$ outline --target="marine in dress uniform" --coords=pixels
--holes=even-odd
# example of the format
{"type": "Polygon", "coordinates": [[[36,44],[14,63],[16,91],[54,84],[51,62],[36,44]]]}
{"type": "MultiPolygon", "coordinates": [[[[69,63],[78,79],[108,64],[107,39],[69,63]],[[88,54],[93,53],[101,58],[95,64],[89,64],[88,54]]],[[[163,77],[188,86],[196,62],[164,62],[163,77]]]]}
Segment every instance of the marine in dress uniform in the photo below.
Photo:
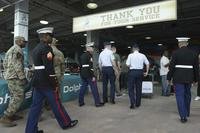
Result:
{"type": "Polygon", "coordinates": [[[94,44],[93,42],[86,44],[86,52],[81,55],[80,61],[81,69],[80,73],[82,81],[82,84],[80,88],[79,99],[79,106],[83,106],[85,104],[84,101],[84,95],[87,89],[89,83],[94,99],[96,108],[97,107],[103,106],[103,103],[100,102],[100,99],[98,91],[96,79],[93,70],[93,62],[92,55],[94,44]]]}
{"type": "Polygon", "coordinates": [[[8,83],[8,87],[10,94],[10,102],[9,100],[8,106],[0,120],[0,121],[4,126],[8,127],[12,127],[17,125],[13,120],[19,119],[23,117],[21,117],[17,116],[16,113],[24,99],[24,89],[27,82],[24,70],[24,57],[22,48],[25,47],[26,42],[24,37],[18,36],[16,36],[15,39],[15,43],[7,52],[3,63],[4,69],[4,77],[7,81],[8,83]]]}
{"type": "Polygon", "coordinates": [[[128,77],[128,89],[130,101],[130,109],[134,109],[136,107],[134,106],[139,107],[141,104],[142,86],[142,81],[143,75],[146,76],[148,75],[149,67],[149,62],[144,54],[140,53],[139,52],[139,48],[137,44],[134,44],[132,48],[133,52],[134,53],[129,54],[128,58],[127,59],[126,64],[129,68],[128,77]],[[146,69],[145,74],[143,71],[144,64],[146,65],[146,69]]]}
{"type": "Polygon", "coordinates": [[[173,80],[173,83],[175,87],[176,99],[179,113],[180,117],[180,121],[183,123],[187,122],[187,117],[191,116],[190,115],[191,92],[191,83],[193,82],[197,82],[199,78],[199,72],[198,74],[199,67],[198,60],[198,56],[195,52],[191,50],[187,47],[189,38],[181,37],[182,38],[177,38],[178,42],[179,49],[174,52],[171,59],[169,67],[169,71],[167,77],[167,78],[169,81],[173,80]]]}
{"type": "Polygon", "coordinates": [[[40,39],[40,43],[34,48],[32,57],[33,57],[34,68],[35,68],[33,77],[32,81],[32,85],[34,89],[33,92],[33,97],[32,104],[30,109],[26,126],[25,133],[43,133],[43,131],[42,130],[38,130],[38,122],[41,111],[43,105],[43,101],[46,97],[47,98],[50,105],[57,121],[62,129],[66,129],[75,126],[78,122],[78,120],[71,120],[71,119],[61,103],[58,93],[58,82],[54,71],[53,60],[54,57],[52,49],[49,44],[52,42],[52,38],[53,28],[51,27],[46,27],[48,28],[43,28],[37,31],[39,35],[40,39]]]}
{"type": "Polygon", "coordinates": [[[107,89],[108,82],[110,79],[110,87],[111,85],[110,92],[110,102],[113,104],[115,104],[115,79],[114,68],[117,72],[117,68],[114,60],[115,59],[112,51],[111,50],[111,44],[109,42],[105,42],[104,45],[104,50],[100,53],[99,58],[99,67],[102,71],[103,88],[103,101],[104,103],[108,102],[107,89]]]}

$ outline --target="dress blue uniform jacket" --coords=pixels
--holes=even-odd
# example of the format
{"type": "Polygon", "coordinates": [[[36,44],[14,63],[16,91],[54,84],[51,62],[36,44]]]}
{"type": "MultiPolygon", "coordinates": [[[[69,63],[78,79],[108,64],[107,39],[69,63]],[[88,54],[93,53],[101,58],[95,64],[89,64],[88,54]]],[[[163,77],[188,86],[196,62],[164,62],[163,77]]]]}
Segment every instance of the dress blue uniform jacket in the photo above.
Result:
{"type": "Polygon", "coordinates": [[[80,58],[81,71],[80,74],[82,78],[90,78],[94,77],[94,74],[92,68],[93,70],[93,65],[92,56],[89,52],[85,52],[85,54],[84,52],[80,58]],[[84,65],[90,65],[87,67],[81,67],[84,65]]]}
{"type": "Polygon", "coordinates": [[[196,53],[187,47],[181,47],[173,53],[170,63],[169,67],[169,71],[167,77],[168,80],[171,80],[173,77],[173,82],[176,83],[192,83],[194,81],[198,81],[199,77],[199,68],[198,57],[196,53]],[[194,68],[179,68],[175,67],[178,65],[187,66],[191,66],[194,68]]]}
{"type": "Polygon", "coordinates": [[[36,88],[52,88],[56,87],[58,82],[57,81],[56,77],[51,75],[55,75],[55,73],[53,63],[53,53],[52,48],[48,45],[41,42],[34,48],[33,53],[33,60],[34,66],[44,66],[45,68],[46,69],[36,70],[35,69],[34,73],[32,81],[32,86],[36,88]]]}

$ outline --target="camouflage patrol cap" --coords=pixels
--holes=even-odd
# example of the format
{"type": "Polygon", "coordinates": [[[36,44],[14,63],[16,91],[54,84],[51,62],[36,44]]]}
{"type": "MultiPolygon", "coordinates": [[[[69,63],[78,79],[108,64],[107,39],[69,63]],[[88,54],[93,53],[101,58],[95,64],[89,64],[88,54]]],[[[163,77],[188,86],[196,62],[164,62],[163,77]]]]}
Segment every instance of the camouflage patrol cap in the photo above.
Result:
{"type": "Polygon", "coordinates": [[[24,37],[20,36],[15,36],[14,38],[15,42],[17,40],[22,40],[26,41],[24,37]]]}
{"type": "Polygon", "coordinates": [[[58,40],[56,38],[52,38],[52,41],[51,45],[56,46],[54,45],[59,45],[57,44],[58,40]]]}

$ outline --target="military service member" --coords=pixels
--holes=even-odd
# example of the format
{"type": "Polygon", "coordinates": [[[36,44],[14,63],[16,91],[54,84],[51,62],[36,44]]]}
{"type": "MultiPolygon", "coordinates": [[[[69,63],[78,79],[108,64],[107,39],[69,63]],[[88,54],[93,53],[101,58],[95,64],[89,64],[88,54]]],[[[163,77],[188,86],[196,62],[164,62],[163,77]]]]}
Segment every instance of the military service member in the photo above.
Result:
{"type": "Polygon", "coordinates": [[[111,43],[109,42],[104,42],[104,50],[100,53],[99,58],[99,68],[100,68],[102,72],[103,88],[103,102],[106,103],[108,102],[108,98],[107,91],[108,82],[110,79],[110,87],[111,85],[110,92],[110,102],[113,104],[115,104],[115,76],[114,71],[117,71],[117,69],[114,59],[115,59],[112,51],[111,50],[111,43]]]}
{"type": "Polygon", "coordinates": [[[74,127],[78,122],[78,120],[71,120],[71,119],[61,103],[57,90],[59,89],[58,82],[55,73],[53,65],[53,57],[54,59],[53,51],[49,44],[52,43],[53,30],[52,26],[47,28],[43,28],[37,31],[39,33],[40,43],[34,48],[33,53],[33,61],[35,69],[32,84],[34,89],[33,92],[33,100],[28,117],[27,123],[25,131],[27,133],[43,133],[43,131],[42,130],[38,130],[38,120],[41,113],[43,102],[44,99],[47,98],[50,104],[54,114],[58,122],[62,129],[66,129],[72,127],[74,127]]]}
{"type": "Polygon", "coordinates": [[[128,89],[130,101],[131,105],[130,104],[130,109],[134,109],[136,105],[136,107],[140,107],[141,103],[142,87],[142,80],[143,76],[147,76],[149,71],[149,62],[146,56],[143,54],[139,52],[139,46],[136,44],[135,43],[132,47],[133,53],[129,54],[127,59],[126,64],[129,68],[128,77],[128,89]],[[144,67],[144,63],[146,66],[146,70],[145,73],[143,69],[144,67]]]}
{"type": "Polygon", "coordinates": [[[115,71],[115,79],[116,93],[117,98],[118,97],[122,95],[120,88],[120,81],[121,67],[121,60],[119,54],[116,53],[117,50],[115,46],[112,46],[113,56],[114,54],[114,59],[116,66],[117,69],[115,71]]]}
{"type": "Polygon", "coordinates": [[[64,62],[65,64],[64,59],[65,61],[63,53],[56,47],[58,39],[57,41],[56,38],[53,38],[51,46],[53,51],[54,56],[53,61],[55,73],[58,80],[59,86],[60,86],[62,81],[64,77],[65,70],[65,66],[64,62]]]}
{"type": "Polygon", "coordinates": [[[180,117],[180,121],[183,123],[187,122],[187,117],[191,116],[190,115],[191,92],[191,83],[196,82],[198,81],[199,77],[199,72],[198,55],[194,53],[195,52],[191,50],[187,47],[188,45],[188,39],[190,38],[182,37],[181,38],[177,38],[178,42],[179,49],[174,52],[171,59],[169,67],[169,71],[167,77],[167,78],[169,81],[173,80],[173,83],[175,87],[175,90],[178,109],[180,117]],[[184,77],[183,75],[184,73],[184,77]]]}
{"type": "Polygon", "coordinates": [[[10,94],[10,100],[8,106],[8,108],[4,111],[4,115],[1,117],[0,121],[3,125],[8,127],[12,127],[17,125],[13,120],[19,119],[22,118],[22,117],[15,115],[24,99],[24,89],[27,82],[25,75],[23,61],[24,61],[24,57],[22,48],[25,47],[26,42],[24,37],[18,36],[17,36],[13,39],[15,39],[15,43],[7,52],[5,56],[5,59],[3,63],[4,69],[5,70],[4,77],[7,81],[8,83],[8,87],[10,94]]]}
{"type": "Polygon", "coordinates": [[[82,54],[81,58],[80,59],[81,71],[80,73],[82,81],[82,84],[80,88],[79,99],[79,106],[83,106],[85,104],[84,101],[84,95],[87,89],[88,85],[89,84],[93,95],[96,107],[104,106],[102,105],[104,104],[100,102],[100,99],[98,91],[96,79],[93,70],[93,63],[92,56],[94,44],[93,42],[91,43],[87,43],[86,46],[86,52],[82,54]]]}

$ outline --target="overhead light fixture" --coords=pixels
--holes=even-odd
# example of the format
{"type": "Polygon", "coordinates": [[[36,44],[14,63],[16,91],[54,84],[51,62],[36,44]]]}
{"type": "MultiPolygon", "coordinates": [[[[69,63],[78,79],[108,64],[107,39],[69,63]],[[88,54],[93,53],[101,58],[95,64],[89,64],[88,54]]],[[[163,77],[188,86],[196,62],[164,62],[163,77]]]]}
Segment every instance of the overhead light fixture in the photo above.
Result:
{"type": "Polygon", "coordinates": [[[98,7],[97,3],[96,3],[92,1],[88,3],[87,6],[89,9],[96,9],[98,7]]]}
{"type": "Polygon", "coordinates": [[[0,12],[3,12],[5,10],[2,8],[0,8],[0,12]]]}
{"type": "Polygon", "coordinates": [[[14,34],[14,31],[11,31],[11,34],[14,34]]]}
{"type": "Polygon", "coordinates": [[[115,43],[115,41],[110,41],[111,44],[115,43]]]}
{"type": "Polygon", "coordinates": [[[128,46],[128,49],[132,48],[130,47],[132,46],[128,46]]]}
{"type": "Polygon", "coordinates": [[[86,32],[84,35],[85,36],[87,36],[86,32]]]}
{"type": "Polygon", "coordinates": [[[145,37],[145,39],[149,40],[150,39],[152,38],[150,37],[145,37]]]}
{"type": "Polygon", "coordinates": [[[49,22],[45,20],[41,20],[40,23],[44,25],[47,25],[48,23],[49,22]]]}
{"type": "Polygon", "coordinates": [[[158,46],[162,46],[164,44],[158,44],[158,46]]]}
{"type": "Polygon", "coordinates": [[[131,29],[135,26],[129,25],[125,27],[128,29],[131,29]]]}

